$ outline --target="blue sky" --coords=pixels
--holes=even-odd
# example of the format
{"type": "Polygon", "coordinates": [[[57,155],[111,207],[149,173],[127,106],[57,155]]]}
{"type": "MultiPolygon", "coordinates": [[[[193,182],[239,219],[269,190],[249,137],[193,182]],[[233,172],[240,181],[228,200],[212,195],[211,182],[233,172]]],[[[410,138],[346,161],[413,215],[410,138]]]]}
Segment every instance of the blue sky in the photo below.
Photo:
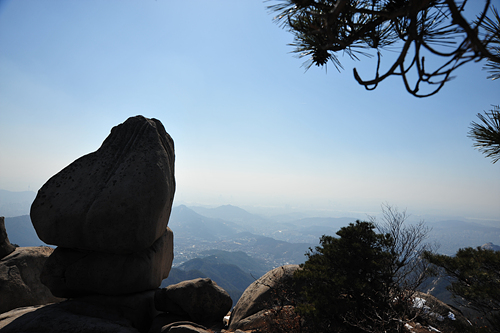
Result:
{"type": "Polygon", "coordinates": [[[457,77],[433,97],[419,99],[409,95],[398,78],[387,79],[374,91],[367,91],[356,83],[352,75],[353,65],[367,78],[373,73],[373,60],[358,63],[342,58],[345,70],[339,74],[334,67],[303,69],[303,61],[291,55],[292,36],[273,22],[264,2],[252,0],[198,1],[101,1],[5,0],[0,2],[0,188],[12,191],[38,190],[47,179],[80,156],[96,150],[114,126],[137,114],[160,119],[176,145],[176,203],[214,205],[267,206],[297,210],[319,210],[372,213],[379,211],[382,203],[405,207],[413,214],[450,215],[484,219],[500,219],[500,165],[494,165],[474,148],[467,134],[470,122],[477,119],[476,114],[499,104],[499,83],[487,80],[481,64],[470,64],[457,72],[457,77]]]}

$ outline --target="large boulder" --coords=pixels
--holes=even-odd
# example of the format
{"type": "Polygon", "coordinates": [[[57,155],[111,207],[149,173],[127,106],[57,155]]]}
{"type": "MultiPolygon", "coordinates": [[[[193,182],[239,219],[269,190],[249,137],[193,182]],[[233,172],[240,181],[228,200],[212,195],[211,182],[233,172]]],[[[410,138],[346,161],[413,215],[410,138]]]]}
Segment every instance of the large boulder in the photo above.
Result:
{"type": "Polygon", "coordinates": [[[14,251],[15,250],[15,246],[13,246],[10,242],[6,231],[4,217],[0,217],[0,259],[8,255],[14,251]]]}
{"type": "Polygon", "coordinates": [[[168,277],[173,259],[173,232],[167,227],[163,235],[150,247],[141,251],[127,255],[78,250],[58,247],[46,262],[41,275],[41,281],[51,290],[54,295],[61,297],[75,297],[94,294],[115,295],[134,293],[159,288],[162,280],[168,277]]]}
{"type": "Polygon", "coordinates": [[[147,332],[154,317],[158,313],[154,308],[154,290],[142,293],[129,295],[108,297],[104,296],[95,296],[69,300],[56,304],[15,309],[0,315],[0,332],[5,333],[37,333],[41,332],[62,333],[132,333],[147,332]]]}
{"type": "Polygon", "coordinates": [[[31,207],[31,219],[38,235],[45,243],[67,248],[122,254],[127,254],[143,250],[151,246],[163,234],[168,223],[175,191],[174,166],[174,143],[159,120],[136,116],[113,128],[99,149],[76,160],[47,181],[39,191],[31,207]]]}
{"type": "Polygon", "coordinates": [[[266,320],[267,312],[276,305],[282,306],[288,306],[290,301],[294,301],[296,294],[293,283],[293,275],[296,270],[301,268],[297,265],[286,265],[274,269],[270,271],[249,286],[244,292],[231,313],[229,324],[229,330],[234,331],[238,329],[247,330],[261,328],[266,320]]]}
{"type": "Polygon", "coordinates": [[[49,289],[40,282],[40,273],[44,264],[49,256],[54,250],[48,247],[20,247],[9,255],[0,260],[0,313],[6,312],[19,307],[34,305],[40,305],[57,302],[63,300],[52,295],[49,289]]]}
{"type": "Polygon", "coordinates": [[[194,322],[201,324],[215,323],[218,322],[222,323],[224,317],[231,308],[232,301],[228,293],[209,278],[199,278],[192,280],[184,281],[159,290],[155,294],[155,306],[157,310],[168,313],[178,315],[187,315],[194,322]]]}

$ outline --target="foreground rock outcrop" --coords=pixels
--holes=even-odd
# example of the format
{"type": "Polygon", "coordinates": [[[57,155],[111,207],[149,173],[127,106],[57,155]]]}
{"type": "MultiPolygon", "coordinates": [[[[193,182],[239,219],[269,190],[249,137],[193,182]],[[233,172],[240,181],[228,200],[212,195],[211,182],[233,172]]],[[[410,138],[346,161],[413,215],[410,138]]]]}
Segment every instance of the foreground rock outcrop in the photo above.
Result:
{"type": "Polygon", "coordinates": [[[232,311],[229,323],[229,330],[234,331],[238,329],[245,330],[262,329],[268,327],[270,318],[267,312],[277,304],[281,306],[289,306],[291,300],[284,297],[298,294],[294,289],[292,281],[294,272],[301,268],[297,265],[286,265],[274,269],[270,271],[249,286],[244,292],[232,311]]]}
{"type": "MultiPolygon", "coordinates": [[[[297,265],[286,265],[270,271],[248,287],[232,311],[229,323],[228,332],[283,332],[292,333],[310,330],[314,326],[307,322],[311,318],[302,318],[295,310],[295,305],[303,301],[300,296],[300,287],[293,279],[294,272],[301,268],[297,265]]],[[[416,293],[413,297],[413,305],[415,313],[413,320],[405,324],[405,332],[412,333],[428,332],[430,331],[448,333],[461,333],[466,331],[470,328],[471,324],[459,310],[440,301],[430,294],[416,293]]]]}
{"type": "Polygon", "coordinates": [[[70,300],[55,304],[15,309],[0,315],[0,332],[5,333],[36,333],[40,332],[63,333],[130,333],[147,332],[153,318],[157,313],[154,309],[154,291],[122,296],[91,296],[70,300]]]}
{"type": "MultiPolygon", "coordinates": [[[[5,332],[147,332],[155,316],[159,314],[154,305],[154,294],[164,278],[168,277],[173,259],[173,232],[167,227],[175,191],[174,164],[175,157],[173,141],[159,120],[136,116],[113,128],[99,149],[78,159],[48,180],[39,191],[31,207],[31,220],[40,239],[46,243],[58,246],[37,268],[39,280],[57,297],[72,299],[60,303],[9,311],[0,316],[0,328],[5,332]]],[[[11,269],[5,274],[10,275],[15,271],[11,269]]],[[[8,299],[16,299],[15,294],[8,299]]]]}
{"type": "Polygon", "coordinates": [[[49,247],[21,247],[0,260],[0,313],[6,312],[19,307],[35,305],[40,305],[62,301],[63,299],[53,296],[49,289],[40,282],[40,273],[47,259],[52,254],[53,249],[49,247]]]}

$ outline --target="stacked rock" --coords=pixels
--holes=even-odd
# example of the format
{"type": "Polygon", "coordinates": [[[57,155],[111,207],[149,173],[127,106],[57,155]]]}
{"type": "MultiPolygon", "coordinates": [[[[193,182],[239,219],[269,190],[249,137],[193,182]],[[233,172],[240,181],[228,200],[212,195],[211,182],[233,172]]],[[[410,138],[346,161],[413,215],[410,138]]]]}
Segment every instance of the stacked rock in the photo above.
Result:
{"type": "Polygon", "coordinates": [[[93,294],[110,295],[123,295],[156,289],[169,274],[173,258],[173,233],[167,226],[172,206],[175,189],[174,166],[174,143],[159,120],[136,116],[113,128],[99,149],[78,159],[49,179],[39,191],[31,207],[31,220],[40,239],[46,243],[58,246],[46,262],[40,278],[55,296],[69,298],[93,294]]]}

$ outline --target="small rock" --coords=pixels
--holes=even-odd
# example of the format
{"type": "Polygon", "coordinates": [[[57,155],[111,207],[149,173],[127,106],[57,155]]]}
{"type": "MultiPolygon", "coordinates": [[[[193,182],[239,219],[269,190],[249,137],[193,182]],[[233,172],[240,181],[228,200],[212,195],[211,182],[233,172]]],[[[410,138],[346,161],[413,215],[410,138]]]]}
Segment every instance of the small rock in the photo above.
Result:
{"type": "Polygon", "coordinates": [[[192,280],[184,281],[159,290],[155,294],[155,305],[157,310],[169,313],[181,315],[186,314],[196,323],[202,324],[222,322],[224,317],[231,308],[232,304],[232,300],[228,293],[209,278],[200,278],[192,280]]]}

